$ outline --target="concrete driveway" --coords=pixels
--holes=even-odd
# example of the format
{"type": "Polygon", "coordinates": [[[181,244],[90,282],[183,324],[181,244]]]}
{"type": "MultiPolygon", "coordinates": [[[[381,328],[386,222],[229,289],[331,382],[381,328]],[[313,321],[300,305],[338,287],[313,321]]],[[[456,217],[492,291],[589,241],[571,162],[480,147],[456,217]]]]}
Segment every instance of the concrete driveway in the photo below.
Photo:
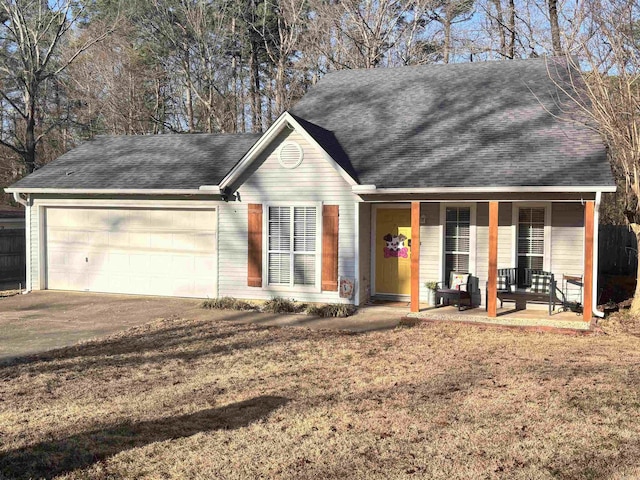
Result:
{"type": "Polygon", "coordinates": [[[196,299],[138,296],[73,292],[50,291],[44,290],[22,295],[0,298],[0,361],[71,345],[79,342],[97,338],[158,319],[174,317],[226,321],[237,323],[250,323],[268,326],[298,326],[315,329],[339,329],[359,332],[394,328],[408,310],[388,307],[371,307],[362,309],[354,316],[346,318],[320,318],[303,315],[284,315],[200,309],[201,300],[196,299]]]}
{"type": "Polygon", "coordinates": [[[103,336],[160,318],[166,318],[176,315],[183,317],[203,312],[199,307],[200,300],[190,299],[99,294],[78,292],[37,291],[29,294],[0,298],[0,359],[4,359],[48,350],[74,344],[80,341],[103,336]]]}

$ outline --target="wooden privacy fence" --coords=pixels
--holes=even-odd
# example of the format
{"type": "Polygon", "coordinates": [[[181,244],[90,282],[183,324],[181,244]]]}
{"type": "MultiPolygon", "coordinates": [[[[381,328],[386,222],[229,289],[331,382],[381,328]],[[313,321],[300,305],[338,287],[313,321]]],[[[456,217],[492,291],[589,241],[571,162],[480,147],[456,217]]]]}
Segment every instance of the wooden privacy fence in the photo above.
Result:
{"type": "Polygon", "coordinates": [[[599,250],[598,254],[599,270],[600,274],[613,275],[635,276],[638,264],[636,235],[625,226],[609,225],[599,225],[599,250]]]}
{"type": "Polygon", "coordinates": [[[24,229],[4,229],[0,231],[0,282],[9,281],[24,281],[26,273],[26,262],[25,233],[24,229]]]}

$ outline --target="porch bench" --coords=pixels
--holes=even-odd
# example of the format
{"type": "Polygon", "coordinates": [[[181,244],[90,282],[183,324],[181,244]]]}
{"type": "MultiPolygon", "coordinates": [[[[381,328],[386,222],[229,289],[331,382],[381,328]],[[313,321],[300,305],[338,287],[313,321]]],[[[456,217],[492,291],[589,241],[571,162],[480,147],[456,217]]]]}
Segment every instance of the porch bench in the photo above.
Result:
{"type": "MultiPolygon", "coordinates": [[[[497,297],[500,301],[500,308],[505,300],[514,302],[516,306],[520,303],[534,302],[547,303],[550,316],[555,308],[556,300],[555,289],[556,291],[556,284],[553,273],[542,270],[534,269],[524,269],[524,278],[518,282],[518,268],[498,269],[497,277],[498,279],[497,297]],[[514,290],[511,286],[515,286],[514,290]]],[[[487,282],[485,299],[488,299],[488,282],[487,282]]],[[[487,301],[484,309],[488,308],[487,301]]]]}

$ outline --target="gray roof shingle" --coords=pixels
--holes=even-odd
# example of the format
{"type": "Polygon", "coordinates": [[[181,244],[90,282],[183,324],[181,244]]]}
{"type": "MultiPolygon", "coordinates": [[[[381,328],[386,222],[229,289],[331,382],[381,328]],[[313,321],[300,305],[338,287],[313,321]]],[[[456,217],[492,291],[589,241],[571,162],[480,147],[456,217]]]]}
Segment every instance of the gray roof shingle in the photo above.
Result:
{"type": "Polygon", "coordinates": [[[261,134],[168,134],[143,136],[100,136],[84,143],[14,184],[10,188],[127,189],[195,189],[203,185],[217,185],[259,138],[261,134]]]}
{"type": "Polygon", "coordinates": [[[339,150],[337,160],[348,170],[356,171],[360,184],[374,184],[379,188],[527,186],[601,186],[614,184],[603,143],[599,135],[584,125],[558,119],[552,115],[567,117],[561,110],[574,107],[559,91],[547,72],[552,71],[558,81],[568,74],[566,68],[554,68],[552,63],[558,59],[534,59],[528,60],[502,61],[362,70],[345,70],[328,74],[300,100],[291,113],[316,127],[305,127],[328,152],[339,150]],[[336,138],[340,148],[330,144],[336,138]]]}
{"type": "MultiPolygon", "coordinates": [[[[567,117],[562,110],[573,107],[559,93],[557,86],[549,77],[547,61],[559,60],[533,59],[523,60],[341,71],[328,74],[301,99],[291,113],[331,156],[361,184],[373,184],[380,188],[544,186],[601,186],[614,185],[603,142],[594,130],[575,122],[563,121],[553,116],[567,117]]],[[[15,188],[123,189],[196,189],[202,185],[217,185],[259,138],[261,134],[183,134],[144,136],[100,136],[81,145],[11,186],[15,188]]],[[[551,67],[560,82],[567,69],[555,69],[551,67]]]]}

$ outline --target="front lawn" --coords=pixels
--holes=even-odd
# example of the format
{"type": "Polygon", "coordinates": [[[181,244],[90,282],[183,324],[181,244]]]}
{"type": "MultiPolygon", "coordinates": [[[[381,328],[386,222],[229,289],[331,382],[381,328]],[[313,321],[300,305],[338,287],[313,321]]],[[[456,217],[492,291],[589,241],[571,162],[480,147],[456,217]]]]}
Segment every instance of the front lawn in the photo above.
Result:
{"type": "Polygon", "coordinates": [[[362,334],[234,325],[222,322],[169,319],[135,328],[106,340],[67,349],[0,367],[0,478],[278,478],[350,478],[521,479],[619,479],[640,477],[640,338],[623,333],[585,337],[506,331],[459,325],[425,325],[391,331],[362,334]]]}

